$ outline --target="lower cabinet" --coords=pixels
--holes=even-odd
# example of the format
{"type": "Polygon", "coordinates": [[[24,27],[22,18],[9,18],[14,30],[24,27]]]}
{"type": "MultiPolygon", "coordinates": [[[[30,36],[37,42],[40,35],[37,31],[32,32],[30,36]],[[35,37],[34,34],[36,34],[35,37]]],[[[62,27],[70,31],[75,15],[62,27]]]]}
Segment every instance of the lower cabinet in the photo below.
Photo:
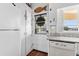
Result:
{"type": "Polygon", "coordinates": [[[67,42],[62,42],[54,41],[50,41],[49,52],[49,56],[76,56],[77,52],[77,48],[76,50],[77,46],[76,48],[76,43],[69,42],[71,43],[67,42]]]}
{"type": "Polygon", "coordinates": [[[33,43],[34,44],[33,48],[34,46],[34,49],[41,51],[49,53],[48,52],[48,46],[49,42],[48,44],[49,41],[48,41],[46,36],[42,35],[37,35],[37,37],[36,35],[33,43]]]}

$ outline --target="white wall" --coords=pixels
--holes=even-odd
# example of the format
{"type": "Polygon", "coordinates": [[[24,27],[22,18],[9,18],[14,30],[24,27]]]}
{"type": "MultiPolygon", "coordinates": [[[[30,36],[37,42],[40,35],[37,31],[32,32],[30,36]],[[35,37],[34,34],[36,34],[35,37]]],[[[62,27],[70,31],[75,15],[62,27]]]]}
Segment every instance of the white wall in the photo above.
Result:
{"type": "Polygon", "coordinates": [[[26,24],[26,55],[33,49],[32,42],[33,44],[32,40],[33,42],[32,33],[32,9],[28,7],[26,9],[27,16],[26,19],[27,17],[26,24]]]}
{"type": "Polygon", "coordinates": [[[23,3],[19,4],[16,4],[18,8],[19,8],[21,12],[21,16],[20,27],[21,41],[21,55],[24,56],[28,54],[32,49],[32,38],[31,33],[32,35],[32,30],[31,25],[32,27],[31,23],[31,19],[32,21],[31,17],[32,19],[31,14],[32,13],[31,10],[32,12],[31,8],[30,8],[26,5],[23,3]],[[26,14],[26,22],[25,19],[25,12],[26,14]]]}
{"type": "Polygon", "coordinates": [[[16,3],[17,7],[19,8],[21,12],[21,16],[20,27],[21,41],[21,55],[24,56],[28,54],[32,49],[33,45],[32,47],[32,30],[31,25],[32,27],[31,21],[32,23],[32,17],[31,16],[32,12],[31,8],[30,8],[24,3],[19,3],[21,4],[16,3]],[[26,14],[26,22],[25,19],[25,12],[26,14]]]}
{"type": "Polygon", "coordinates": [[[21,3],[22,4],[18,3],[20,4],[17,3],[16,5],[18,9],[19,7],[20,11],[20,16],[21,14],[20,25],[19,23],[20,27],[20,40],[21,38],[20,43],[21,47],[20,45],[21,52],[21,55],[24,56],[25,56],[26,52],[25,53],[26,48],[26,44],[25,33],[25,11],[26,7],[25,9],[25,4],[21,3]]]}

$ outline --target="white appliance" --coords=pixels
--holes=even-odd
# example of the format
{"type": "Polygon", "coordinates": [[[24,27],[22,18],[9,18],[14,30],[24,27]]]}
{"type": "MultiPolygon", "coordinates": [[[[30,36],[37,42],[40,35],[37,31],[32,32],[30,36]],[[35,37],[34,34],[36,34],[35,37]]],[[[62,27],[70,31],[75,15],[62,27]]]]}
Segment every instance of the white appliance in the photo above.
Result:
{"type": "Polygon", "coordinates": [[[49,50],[49,56],[75,56],[76,55],[75,52],[76,51],[75,48],[75,43],[73,42],[68,42],[56,41],[50,41],[49,50]]]}
{"type": "Polygon", "coordinates": [[[18,8],[14,6],[10,3],[0,3],[0,56],[19,56],[20,54],[20,34],[19,27],[19,23],[18,23],[20,19],[20,12],[18,8]]]}

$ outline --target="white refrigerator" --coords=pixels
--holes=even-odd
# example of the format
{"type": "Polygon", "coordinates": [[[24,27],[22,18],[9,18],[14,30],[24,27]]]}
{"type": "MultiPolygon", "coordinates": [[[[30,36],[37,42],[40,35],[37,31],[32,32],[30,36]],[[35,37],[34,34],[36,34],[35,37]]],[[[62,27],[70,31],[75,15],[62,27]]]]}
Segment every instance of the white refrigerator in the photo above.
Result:
{"type": "Polygon", "coordinates": [[[20,40],[20,29],[18,28],[20,28],[19,24],[21,23],[19,23],[20,17],[20,13],[18,8],[14,6],[10,3],[0,3],[0,56],[19,56],[21,52],[20,51],[21,46],[20,43],[21,43],[20,40]]]}

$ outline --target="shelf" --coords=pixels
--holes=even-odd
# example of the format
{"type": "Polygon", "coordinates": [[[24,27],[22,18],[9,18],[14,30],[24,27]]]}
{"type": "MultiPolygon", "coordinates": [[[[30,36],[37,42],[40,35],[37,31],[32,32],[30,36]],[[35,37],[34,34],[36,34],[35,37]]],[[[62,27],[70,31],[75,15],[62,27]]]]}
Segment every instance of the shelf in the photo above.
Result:
{"type": "Polygon", "coordinates": [[[33,15],[38,15],[48,13],[48,11],[42,11],[44,12],[37,13],[33,13],[33,15]]]}

